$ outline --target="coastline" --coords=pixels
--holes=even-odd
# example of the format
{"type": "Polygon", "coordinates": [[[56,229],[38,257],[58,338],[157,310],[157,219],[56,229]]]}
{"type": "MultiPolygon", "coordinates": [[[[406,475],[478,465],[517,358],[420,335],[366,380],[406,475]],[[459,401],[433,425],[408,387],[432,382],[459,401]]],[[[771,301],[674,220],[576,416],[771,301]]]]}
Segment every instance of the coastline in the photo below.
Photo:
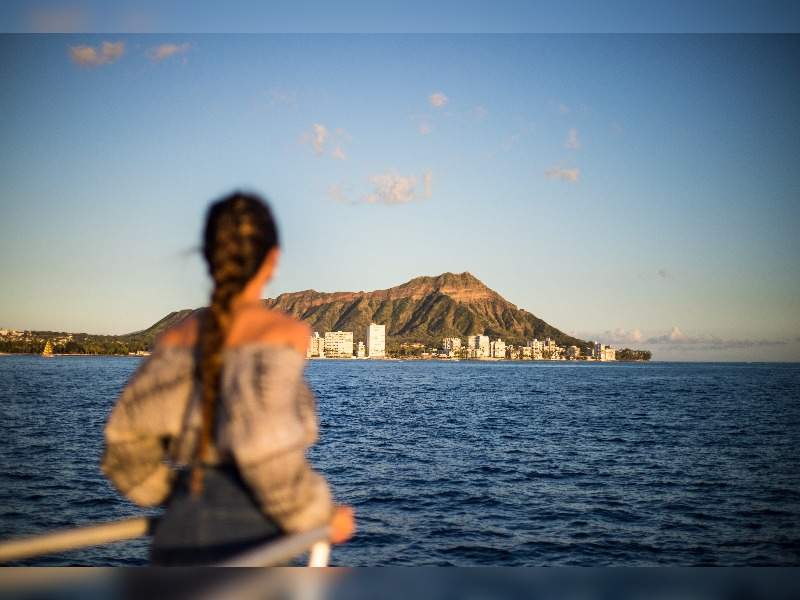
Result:
{"type": "MultiPolygon", "coordinates": [[[[89,353],[54,353],[47,358],[56,357],[115,357],[140,358],[150,356],[150,353],[146,354],[111,354],[89,353]]],[[[28,352],[0,352],[0,356],[42,356],[40,353],[28,352]]]]}

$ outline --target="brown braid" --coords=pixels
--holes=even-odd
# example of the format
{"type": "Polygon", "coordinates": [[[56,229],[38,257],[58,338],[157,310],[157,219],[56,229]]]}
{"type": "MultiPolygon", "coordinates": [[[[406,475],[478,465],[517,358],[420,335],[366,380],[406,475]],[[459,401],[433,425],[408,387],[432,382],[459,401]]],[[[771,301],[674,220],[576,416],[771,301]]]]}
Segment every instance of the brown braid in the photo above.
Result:
{"type": "Polygon", "coordinates": [[[222,348],[229,332],[232,319],[231,303],[260,268],[267,253],[278,244],[277,230],[270,211],[265,202],[258,197],[237,192],[212,204],[207,215],[204,237],[204,253],[213,283],[210,306],[202,320],[199,344],[200,357],[197,363],[197,376],[201,383],[202,397],[202,428],[196,448],[191,480],[191,492],[198,495],[203,489],[203,461],[207,459],[213,440],[217,401],[223,364],[222,348]]]}

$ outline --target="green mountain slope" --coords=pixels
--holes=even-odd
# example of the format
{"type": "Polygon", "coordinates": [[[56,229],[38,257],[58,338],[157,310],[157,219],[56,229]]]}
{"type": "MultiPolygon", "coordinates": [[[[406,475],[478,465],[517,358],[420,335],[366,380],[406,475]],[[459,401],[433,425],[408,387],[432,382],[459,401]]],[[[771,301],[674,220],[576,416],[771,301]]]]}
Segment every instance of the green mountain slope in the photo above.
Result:
{"type": "MultiPolygon", "coordinates": [[[[282,294],[275,298],[265,299],[265,306],[286,312],[308,323],[313,330],[322,333],[336,330],[353,331],[355,341],[364,341],[369,322],[385,324],[390,349],[404,342],[423,342],[430,345],[439,345],[443,337],[483,334],[502,338],[508,343],[518,344],[534,338],[553,338],[561,346],[576,345],[584,348],[588,343],[568,335],[528,312],[517,307],[489,288],[469,272],[459,274],[447,273],[437,276],[423,276],[389,289],[366,292],[340,292],[328,293],[311,290],[282,294]]],[[[171,313],[146,330],[129,335],[138,338],[152,338],[168,327],[192,314],[194,310],[182,310],[171,313]]]]}
{"type": "Polygon", "coordinates": [[[367,326],[372,322],[386,325],[390,345],[406,342],[421,342],[438,345],[443,337],[482,334],[501,338],[511,343],[520,343],[535,338],[552,337],[558,344],[585,346],[586,342],[566,334],[526,311],[520,309],[486,286],[469,272],[459,274],[447,273],[432,277],[419,277],[399,286],[371,292],[351,292],[323,293],[312,290],[282,294],[276,298],[265,300],[267,306],[284,311],[308,323],[314,331],[324,332],[335,330],[353,331],[355,341],[364,340],[367,326]]]}

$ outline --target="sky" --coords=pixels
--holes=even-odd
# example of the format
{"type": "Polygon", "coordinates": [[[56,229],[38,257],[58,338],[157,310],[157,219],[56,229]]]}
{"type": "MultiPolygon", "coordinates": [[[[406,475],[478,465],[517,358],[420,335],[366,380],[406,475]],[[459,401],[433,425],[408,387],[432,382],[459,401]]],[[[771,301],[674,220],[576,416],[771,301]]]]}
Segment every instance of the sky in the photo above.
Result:
{"type": "Polygon", "coordinates": [[[223,33],[585,33],[685,33],[796,32],[800,23],[800,5],[794,0],[416,0],[391,1],[339,0],[332,2],[317,0],[227,0],[224,4],[213,0],[61,0],[5,0],[0,4],[1,30],[9,32],[32,32],[223,33]]]}
{"type": "Polygon", "coordinates": [[[0,76],[6,84],[0,87],[0,327],[117,333],[143,329],[173,310],[204,305],[210,290],[197,247],[207,203],[236,188],[259,192],[269,198],[280,224],[283,254],[278,275],[264,295],[307,289],[331,291],[384,289],[421,275],[469,271],[512,302],[572,335],[649,350],[663,360],[800,360],[800,178],[796,167],[800,149],[800,38],[791,35],[273,34],[122,34],[0,35],[0,76]]]}

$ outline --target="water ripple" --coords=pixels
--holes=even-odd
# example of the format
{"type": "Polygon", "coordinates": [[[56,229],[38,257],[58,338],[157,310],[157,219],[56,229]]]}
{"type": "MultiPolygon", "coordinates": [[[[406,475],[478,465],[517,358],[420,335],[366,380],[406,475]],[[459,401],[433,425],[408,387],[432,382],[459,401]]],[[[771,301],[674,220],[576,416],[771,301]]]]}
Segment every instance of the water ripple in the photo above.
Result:
{"type": "MultiPolygon", "coordinates": [[[[321,441],[310,453],[313,464],[329,478],[338,500],[356,506],[360,532],[350,544],[334,549],[334,562],[347,565],[800,565],[800,467],[795,455],[800,443],[800,369],[799,365],[479,363],[311,361],[306,372],[319,400],[321,441]]],[[[0,448],[0,536],[8,537],[139,514],[141,510],[118,496],[99,471],[103,425],[114,399],[141,359],[120,357],[55,358],[0,356],[0,409],[5,433],[0,448]]],[[[135,540],[26,562],[39,565],[137,565],[146,562],[148,540],[135,540]]]]}

